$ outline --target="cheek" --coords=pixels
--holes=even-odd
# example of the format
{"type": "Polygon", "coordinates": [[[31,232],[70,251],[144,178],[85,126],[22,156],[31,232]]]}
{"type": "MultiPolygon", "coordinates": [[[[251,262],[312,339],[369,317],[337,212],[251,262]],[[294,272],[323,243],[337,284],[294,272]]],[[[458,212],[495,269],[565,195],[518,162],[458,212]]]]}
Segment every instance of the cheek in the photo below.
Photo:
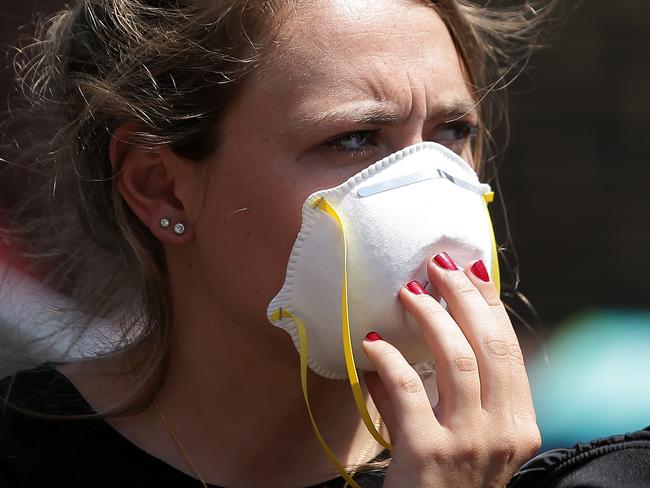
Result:
{"type": "Polygon", "coordinates": [[[284,280],[288,258],[301,224],[301,206],[306,196],[293,185],[286,184],[280,178],[265,174],[259,169],[238,166],[238,170],[221,174],[212,179],[211,185],[197,229],[197,239],[202,267],[210,292],[210,299],[218,301],[230,315],[248,321],[265,319],[266,306],[281,287],[284,280]]]}
{"type": "Polygon", "coordinates": [[[473,146],[468,143],[465,148],[460,155],[476,172],[480,174],[477,166],[479,162],[475,161],[474,152],[471,146],[473,146]]]}

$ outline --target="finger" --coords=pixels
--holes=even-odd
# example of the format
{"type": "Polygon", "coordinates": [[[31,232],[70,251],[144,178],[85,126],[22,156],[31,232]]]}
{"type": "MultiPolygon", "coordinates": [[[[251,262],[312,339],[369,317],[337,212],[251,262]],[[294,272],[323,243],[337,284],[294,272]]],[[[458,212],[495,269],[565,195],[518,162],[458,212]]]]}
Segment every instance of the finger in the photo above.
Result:
{"type": "Polygon", "coordinates": [[[380,380],[389,398],[392,414],[392,421],[393,429],[390,433],[396,444],[400,438],[411,439],[422,438],[422,434],[429,432],[433,429],[439,428],[439,424],[434,415],[423,384],[419,376],[395,347],[382,339],[376,334],[371,333],[362,343],[364,351],[376,369],[380,380]]]}
{"type": "Polygon", "coordinates": [[[516,336],[508,315],[501,301],[499,293],[491,279],[483,261],[479,259],[468,263],[464,269],[465,274],[475,287],[498,319],[503,320],[503,324],[509,329],[508,331],[511,335],[516,336]]]}
{"type": "Polygon", "coordinates": [[[497,290],[490,278],[483,261],[479,260],[468,263],[465,269],[465,273],[491,308],[495,316],[506,325],[509,330],[509,337],[508,350],[511,362],[511,403],[515,414],[534,420],[535,418],[534,407],[527,373],[520,345],[509,317],[501,301],[497,290]]]}
{"type": "Polygon", "coordinates": [[[439,290],[447,304],[450,314],[461,329],[471,346],[478,362],[482,404],[484,409],[506,415],[511,401],[511,369],[509,347],[512,340],[509,321],[506,325],[496,315],[470,279],[458,269],[451,257],[441,252],[428,262],[428,271],[430,280],[439,290]]]}
{"type": "Polygon", "coordinates": [[[365,372],[363,376],[365,384],[376,407],[383,421],[389,432],[394,432],[397,426],[390,401],[390,397],[378,374],[374,372],[365,372]]]}
{"type": "Polygon", "coordinates": [[[412,282],[400,290],[400,298],[405,308],[414,318],[419,325],[436,361],[436,370],[439,393],[439,403],[437,411],[441,414],[440,420],[444,425],[452,414],[465,418],[481,409],[480,382],[476,356],[462,331],[446,310],[434,299],[423,291],[418,282],[412,282]]]}

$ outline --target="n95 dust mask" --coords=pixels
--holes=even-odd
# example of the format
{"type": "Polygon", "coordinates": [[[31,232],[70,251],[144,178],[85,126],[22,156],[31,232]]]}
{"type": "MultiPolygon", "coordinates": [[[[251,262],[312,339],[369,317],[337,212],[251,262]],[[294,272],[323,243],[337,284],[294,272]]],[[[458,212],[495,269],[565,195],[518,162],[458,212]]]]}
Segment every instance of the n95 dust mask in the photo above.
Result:
{"type": "Polygon", "coordinates": [[[297,349],[301,352],[301,330],[309,344],[306,360],[311,370],[332,380],[356,377],[354,369],[375,370],[360,346],[367,332],[375,331],[396,347],[412,365],[431,360],[431,353],[416,323],[399,302],[398,291],[410,280],[428,283],[426,261],[441,251],[447,251],[461,269],[471,260],[482,259],[491,271],[492,279],[498,284],[498,267],[493,232],[487,207],[492,195],[489,185],[481,184],[473,168],[458,155],[444,146],[430,142],[423,142],[403,149],[375,163],[336,187],[315,192],[307,198],[302,207],[302,225],[290,255],[285,282],[267,308],[269,320],[292,336],[297,349]]]}

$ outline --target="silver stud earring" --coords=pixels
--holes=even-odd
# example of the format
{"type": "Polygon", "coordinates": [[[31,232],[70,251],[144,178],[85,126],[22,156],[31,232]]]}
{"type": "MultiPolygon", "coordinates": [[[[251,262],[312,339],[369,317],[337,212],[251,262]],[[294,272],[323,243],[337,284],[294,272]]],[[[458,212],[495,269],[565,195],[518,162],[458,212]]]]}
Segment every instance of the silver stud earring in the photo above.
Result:
{"type": "Polygon", "coordinates": [[[175,234],[179,236],[185,233],[185,226],[181,223],[176,223],[173,229],[175,234]]]}
{"type": "Polygon", "coordinates": [[[167,218],[161,218],[160,223],[160,227],[164,229],[170,228],[169,227],[171,223],[169,219],[167,218]]]}

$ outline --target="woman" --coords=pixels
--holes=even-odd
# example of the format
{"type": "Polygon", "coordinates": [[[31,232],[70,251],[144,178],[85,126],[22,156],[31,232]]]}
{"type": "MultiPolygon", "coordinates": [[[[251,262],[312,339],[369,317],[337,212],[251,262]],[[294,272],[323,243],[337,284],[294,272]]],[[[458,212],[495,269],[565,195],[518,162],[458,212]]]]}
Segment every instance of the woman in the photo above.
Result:
{"type": "MultiPolygon", "coordinates": [[[[3,384],[10,403],[2,418],[0,471],[10,486],[136,486],[144,484],[287,487],[342,483],[331,460],[353,470],[388,453],[374,438],[389,439],[391,452],[383,486],[502,486],[539,447],[539,434],[519,345],[484,260],[455,255],[452,241],[421,261],[421,282],[407,279],[391,298],[413,318],[436,365],[438,403],[401,352],[374,330],[364,330],[365,340],[353,343],[358,361],[367,361],[363,398],[371,418],[384,420],[367,431],[347,383],[310,373],[303,398],[298,357],[288,334],[268,324],[267,307],[282,285],[294,239],[301,226],[300,205],[314,192],[341,184],[382,158],[428,140],[437,144],[420,146],[482,172],[487,113],[484,98],[499,79],[500,47],[533,31],[532,23],[514,10],[495,14],[464,1],[358,0],[178,2],[121,0],[79,0],[52,20],[36,53],[22,69],[22,84],[36,101],[31,113],[54,107],[60,116],[47,158],[28,166],[30,186],[14,213],[12,235],[31,254],[40,256],[36,273],[83,311],[88,322],[110,319],[121,332],[116,353],[22,373],[3,384]],[[36,417],[33,411],[68,417],[66,422],[36,417]],[[314,417],[323,442],[317,442],[308,413],[314,417]]],[[[412,209],[426,207],[425,202],[413,200],[412,209]]]]}

